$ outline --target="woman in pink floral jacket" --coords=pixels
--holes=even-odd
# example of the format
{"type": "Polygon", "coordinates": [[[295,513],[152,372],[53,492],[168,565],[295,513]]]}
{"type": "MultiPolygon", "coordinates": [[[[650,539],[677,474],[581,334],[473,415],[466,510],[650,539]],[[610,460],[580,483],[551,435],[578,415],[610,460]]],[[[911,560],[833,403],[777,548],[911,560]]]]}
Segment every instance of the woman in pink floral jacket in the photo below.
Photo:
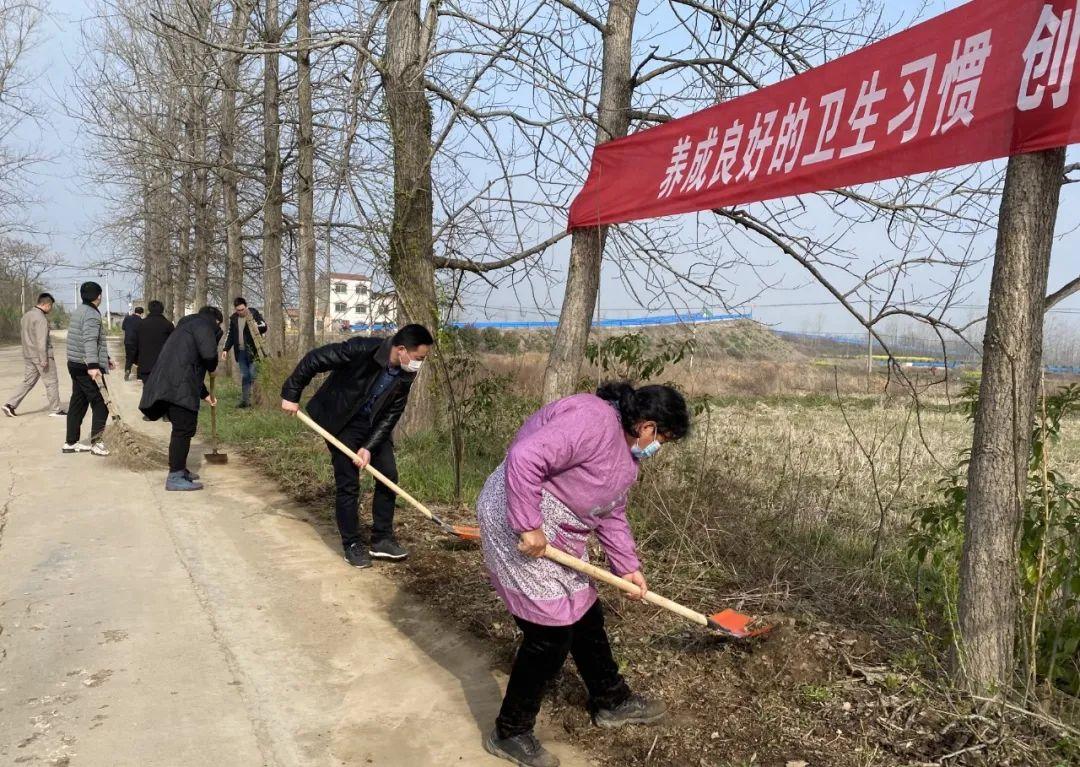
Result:
{"type": "Polygon", "coordinates": [[[587,577],[541,557],[547,543],[587,560],[587,536],[595,531],[613,572],[646,589],[625,509],[628,490],[637,478],[639,461],[656,454],[664,442],[680,439],[689,431],[689,416],[683,396],[670,387],[648,386],[636,389],[624,382],[602,386],[595,394],[579,394],[551,403],[529,418],[513,440],[504,463],[488,478],[477,504],[485,562],[496,590],[524,634],[495,729],[484,742],[488,752],[529,767],[555,767],[559,761],[534,738],[533,728],[545,688],[571,653],[588,689],[595,723],[605,727],[655,722],[665,714],[665,704],[631,694],[612,655],[595,587],[587,577]]]}

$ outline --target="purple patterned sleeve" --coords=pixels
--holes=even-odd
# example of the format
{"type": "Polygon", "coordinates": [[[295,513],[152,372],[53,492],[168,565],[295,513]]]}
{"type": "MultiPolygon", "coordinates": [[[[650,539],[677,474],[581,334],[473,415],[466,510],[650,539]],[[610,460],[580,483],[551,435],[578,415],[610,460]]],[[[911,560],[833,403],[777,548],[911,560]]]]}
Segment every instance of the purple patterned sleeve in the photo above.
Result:
{"type": "Polygon", "coordinates": [[[641,565],[636,553],[636,545],[626,515],[625,504],[621,504],[608,515],[600,520],[595,532],[610,563],[612,572],[621,576],[640,570],[641,565]]]}

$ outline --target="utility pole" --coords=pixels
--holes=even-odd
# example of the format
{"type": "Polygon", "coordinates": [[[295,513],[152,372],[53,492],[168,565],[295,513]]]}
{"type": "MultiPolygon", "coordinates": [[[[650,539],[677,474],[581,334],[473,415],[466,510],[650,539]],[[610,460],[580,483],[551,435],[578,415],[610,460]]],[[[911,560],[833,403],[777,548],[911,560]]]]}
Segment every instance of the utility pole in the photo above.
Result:
{"type": "Polygon", "coordinates": [[[105,276],[105,308],[107,325],[110,331],[112,330],[112,322],[111,311],[110,296],[108,276],[105,276]]]}
{"type": "Polygon", "coordinates": [[[870,323],[872,322],[872,299],[868,297],[867,302],[868,309],[867,314],[867,387],[868,394],[872,389],[872,374],[873,352],[873,337],[870,323]]]}

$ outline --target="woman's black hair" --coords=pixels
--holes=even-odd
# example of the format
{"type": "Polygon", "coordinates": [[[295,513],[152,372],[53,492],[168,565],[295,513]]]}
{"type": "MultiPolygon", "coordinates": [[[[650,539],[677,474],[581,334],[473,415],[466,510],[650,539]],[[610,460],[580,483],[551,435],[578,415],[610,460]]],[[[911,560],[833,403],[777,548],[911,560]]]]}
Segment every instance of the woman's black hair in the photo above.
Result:
{"type": "Polygon", "coordinates": [[[597,396],[616,405],[625,432],[637,437],[636,425],[646,420],[656,422],[658,432],[672,440],[682,439],[689,432],[690,420],[689,412],[683,395],[671,386],[649,385],[635,389],[628,381],[604,383],[596,392],[597,396]]]}

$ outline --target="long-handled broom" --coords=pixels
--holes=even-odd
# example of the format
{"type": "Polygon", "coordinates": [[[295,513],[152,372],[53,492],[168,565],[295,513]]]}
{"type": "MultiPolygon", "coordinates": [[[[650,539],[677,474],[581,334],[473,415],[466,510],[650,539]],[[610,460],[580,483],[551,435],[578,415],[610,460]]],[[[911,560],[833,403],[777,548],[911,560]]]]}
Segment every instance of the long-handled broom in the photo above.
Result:
{"type": "MultiPolygon", "coordinates": [[[[775,627],[768,625],[759,625],[756,618],[728,609],[709,616],[686,607],[651,591],[646,591],[643,601],[674,613],[701,626],[718,631],[730,637],[741,639],[763,636],[775,627]]],[[[595,566],[548,544],[542,556],[561,565],[613,586],[629,594],[640,595],[640,590],[638,586],[606,570],[595,566]]],[[[465,540],[479,540],[479,528],[449,524],[442,520],[409,494],[368,464],[364,469],[444,530],[465,540]]],[[[315,422],[304,411],[297,411],[296,415],[303,423],[349,457],[355,460],[357,456],[355,452],[315,422]]]]}
{"type": "MultiPolygon", "coordinates": [[[[140,468],[139,461],[149,464],[167,464],[167,458],[163,452],[149,445],[137,435],[132,430],[123,420],[119,411],[110,394],[104,375],[99,375],[95,380],[107,408],[120,442],[122,452],[121,457],[128,461],[135,468],[140,468]]],[[[102,439],[104,435],[92,435],[92,439],[102,439]]]]}

